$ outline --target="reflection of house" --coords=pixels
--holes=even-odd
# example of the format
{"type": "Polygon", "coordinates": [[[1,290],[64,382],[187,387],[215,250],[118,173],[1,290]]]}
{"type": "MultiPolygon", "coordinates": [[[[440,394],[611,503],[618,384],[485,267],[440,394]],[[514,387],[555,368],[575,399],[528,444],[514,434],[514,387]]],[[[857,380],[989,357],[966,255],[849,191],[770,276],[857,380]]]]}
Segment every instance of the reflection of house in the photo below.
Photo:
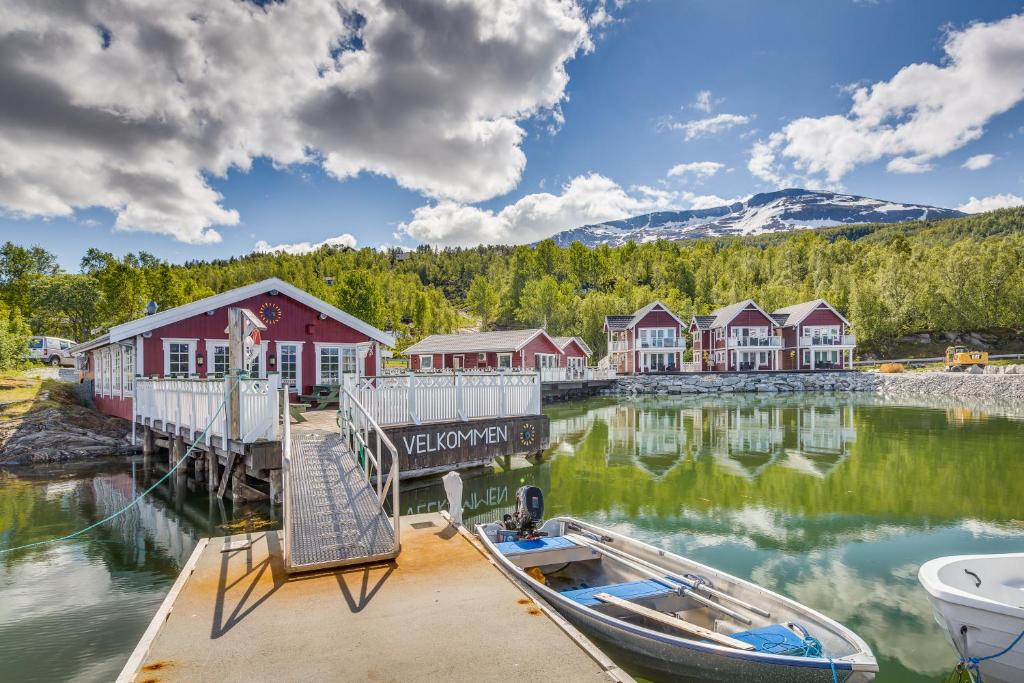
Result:
{"type": "Polygon", "coordinates": [[[814,476],[823,476],[829,473],[845,460],[848,455],[849,444],[855,440],[856,434],[853,418],[854,411],[852,405],[841,405],[817,405],[798,408],[796,416],[796,448],[787,448],[787,458],[784,464],[788,467],[814,476]]]}
{"type": "Polygon", "coordinates": [[[606,316],[604,327],[608,343],[608,356],[611,366],[620,374],[672,371],[680,370],[686,343],[682,333],[686,325],[660,301],[656,301],[629,315],[606,316]]]}
{"type": "Polygon", "coordinates": [[[697,447],[713,456],[721,466],[734,473],[747,478],[756,477],[781,454],[785,434],[781,409],[774,407],[710,406],[694,408],[694,433],[700,436],[697,447]]]}
{"type": "Polygon", "coordinates": [[[656,477],[661,477],[685,457],[687,438],[681,410],[677,408],[618,406],[608,420],[608,463],[634,464],[656,477]]]}

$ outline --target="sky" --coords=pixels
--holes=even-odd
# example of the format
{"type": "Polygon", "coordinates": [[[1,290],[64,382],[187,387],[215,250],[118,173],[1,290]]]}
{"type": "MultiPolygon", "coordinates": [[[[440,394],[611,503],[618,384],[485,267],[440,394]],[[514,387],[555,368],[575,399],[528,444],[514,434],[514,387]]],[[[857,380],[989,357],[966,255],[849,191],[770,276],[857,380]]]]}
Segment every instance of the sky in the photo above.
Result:
{"type": "Polygon", "coordinates": [[[528,243],[577,226],[659,210],[709,207],[786,186],[822,189],[975,212],[1024,202],[1024,3],[896,0],[794,0],[783,3],[731,0],[337,0],[138,3],[92,0],[62,4],[7,0],[0,6],[0,239],[48,248],[70,272],[89,246],[117,254],[146,251],[173,262],[234,256],[267,250],[307,251],[325,243],[364,247],[528,243]]]}

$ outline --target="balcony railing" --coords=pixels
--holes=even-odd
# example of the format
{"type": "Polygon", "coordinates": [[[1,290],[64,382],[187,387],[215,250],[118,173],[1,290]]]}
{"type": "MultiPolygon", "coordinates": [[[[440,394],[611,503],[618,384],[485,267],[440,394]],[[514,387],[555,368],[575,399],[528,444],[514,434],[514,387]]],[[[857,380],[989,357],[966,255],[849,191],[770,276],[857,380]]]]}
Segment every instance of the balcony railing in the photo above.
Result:
{"type": "Polygon", "coordinates": [[[800,338],[800,346],[856,346],[855,335],[805,335],[800,338]]]}
{"type": "Polygon", "coordinates": [[[625,352],[629,350],[628,342],[623,341],[614,341],[609,344],[609,352],[625,352]]]}
{"type": "Polygon", "coordinates": [[[676,349],[685,348],[685,339],[673,337],[674,338],[648,339],[642,339],[638,340],[639,344],[638,348],[645,349],[657,348],[676,349]]]}
{"type": "Polygon", "coordinates": [[[782,344],[782,337],[728,337],[727,348],[781,348],[782,344]]]}

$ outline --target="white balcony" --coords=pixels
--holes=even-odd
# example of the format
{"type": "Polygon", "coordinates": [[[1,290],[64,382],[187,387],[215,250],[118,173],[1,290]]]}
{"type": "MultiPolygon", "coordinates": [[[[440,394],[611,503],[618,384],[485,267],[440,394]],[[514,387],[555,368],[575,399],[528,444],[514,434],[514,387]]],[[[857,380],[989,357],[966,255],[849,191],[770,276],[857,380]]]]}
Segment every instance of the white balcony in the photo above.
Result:
{"type": "Polygon", "coordinates": [[[674,337],[672,338],[650,339],[638,339],[638,349],[685,349],[686,345],[685,339],[680,337],[674,337]]]}
{"type": "Polygon", "coordinates": [[[731,349],[738,348],[746,349],[749,348],[763,348],[767,349],[776,348],[781,348],[782,344],[782,337],[773,336],[771,337],[731,337],[727,338],[727,347],[731,349]]]}
{"type": "Polygon", "coordinates": [[[627,342],[623,341],[614,341],[609,344],[609,352],[625,352],[629,351],[629,347],[627,342]]]}
{"type": "Polygon", "coordinates": [[[799,338],[799,345],[802,347],[854,347],[856,343],[854,335],[806,335],[799,338]]]}

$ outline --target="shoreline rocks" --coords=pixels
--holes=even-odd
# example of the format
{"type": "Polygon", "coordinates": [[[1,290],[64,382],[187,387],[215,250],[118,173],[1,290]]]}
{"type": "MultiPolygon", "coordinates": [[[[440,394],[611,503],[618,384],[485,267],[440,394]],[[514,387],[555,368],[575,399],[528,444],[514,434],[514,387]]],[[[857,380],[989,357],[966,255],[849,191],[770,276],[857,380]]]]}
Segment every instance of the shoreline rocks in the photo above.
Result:
{"type": "Polygon", "coordinates": [[[66,405],[59,407],[51,407],[25,414],[0,423],[0,465],[24,465],[65,462],[132,453],[138,450],[125,439],[131,427],[127,421],[104,415],[83,406],[66,405]]]}
{"type": "Polygon", "coordinates": [[[654,375],[620,376],[607,393],[613,395],[682,395],[732,393],[768,393],[837,391],[844,392],[869,392],[888,395],[931,394],[954,397],[1024,398],[1024,372],[988,373],[963,373],[929,372],[887,374],[856,372],[796,372],[654,375]]]}

